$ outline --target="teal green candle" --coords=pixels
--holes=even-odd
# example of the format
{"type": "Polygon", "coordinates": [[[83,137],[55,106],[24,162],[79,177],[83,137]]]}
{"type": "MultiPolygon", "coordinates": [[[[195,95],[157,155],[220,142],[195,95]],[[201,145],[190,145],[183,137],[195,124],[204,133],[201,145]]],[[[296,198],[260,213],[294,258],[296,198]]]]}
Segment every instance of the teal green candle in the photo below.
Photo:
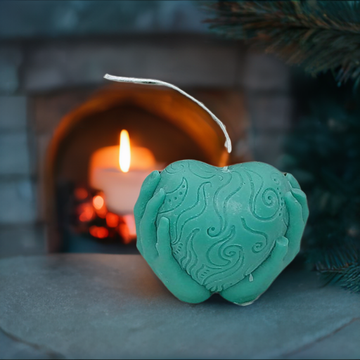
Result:
{"type": "Polygon", "coordinates": [[[134,209],[138,237],[137,244],[139,251],[162,282],[177,298],[185,302],[198,303],[207,299],[214,293],[218,293],[227,300],[240,305],[247,305],[256,300],[271,284],[280,273],[294,258],[299,251],[302,234],[309,214],[306,197],[295,178],[290,173],[283,173],[268,164],[257,162],[250,162],[219,168],[194,160],[183,160],[171,164],[161,172],[156,171],[150,174],[143,183],[139,197],[134,209]]]}

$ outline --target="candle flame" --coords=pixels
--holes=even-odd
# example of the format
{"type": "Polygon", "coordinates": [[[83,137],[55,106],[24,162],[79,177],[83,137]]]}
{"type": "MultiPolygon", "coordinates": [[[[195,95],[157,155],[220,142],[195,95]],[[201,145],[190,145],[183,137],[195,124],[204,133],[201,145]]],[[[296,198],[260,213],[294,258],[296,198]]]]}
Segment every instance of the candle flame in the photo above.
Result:
{"type": "Polygon", "coordinates": [[[119,164],[121,171],[125,173],[129,171],[131,159],[130,142],[129,134],[127,130],[122,130],[120,134],[120,138],[119,159],[119,164]]]}

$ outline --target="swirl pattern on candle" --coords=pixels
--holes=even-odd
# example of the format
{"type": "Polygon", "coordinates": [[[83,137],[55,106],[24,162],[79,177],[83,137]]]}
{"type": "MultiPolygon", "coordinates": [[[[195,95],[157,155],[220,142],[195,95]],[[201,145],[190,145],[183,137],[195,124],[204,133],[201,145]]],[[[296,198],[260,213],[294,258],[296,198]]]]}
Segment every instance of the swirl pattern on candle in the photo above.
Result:
{"type": "Polygon", "coordinates": [[[170,235],[173,255],[181,267],[185,271],[197,282],[212,292],[219,292],[237,283],[250,274],[268,258],[277,238],[285,234],[288,223],[288,215],[283,196],[289,189],[288,181],[283,174],[269,165],[260,163],[246,163],[220,168],[192,160],[185,160],[171,164],[161,174],[161,178],[158,188],[163,188],[166,194],[164,202],[158,213],[157,224],[163,215],[170,220],[170,235]]]}

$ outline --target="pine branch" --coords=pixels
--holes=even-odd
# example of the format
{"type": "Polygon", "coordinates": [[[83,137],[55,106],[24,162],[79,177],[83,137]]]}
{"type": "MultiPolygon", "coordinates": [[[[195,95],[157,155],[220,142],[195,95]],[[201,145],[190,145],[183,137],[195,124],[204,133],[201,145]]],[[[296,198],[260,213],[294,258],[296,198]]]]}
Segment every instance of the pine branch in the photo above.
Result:
{"type": "Polygon", "coordinates": [[[308,198],[310,215],[302,243],[302,247],[306,260],[321,274],[325,282],[334,282],[349,290],[360,293],[360,121],[360,88],[355,92],[350,83],[338,88],[329,74],[319,76],[306,93],[299,108],[300,118],[296,128],[287,141],[286,150],[287,156],[283,157],[282,170],[293,174],[299,181],[308,198]]]}
{"type": "Polygon", "coordinates": [[[267,52],[276,54],[290,64],[302,65],[310,74],[316,74],[330,70],[336,74],[337,81],[341,83],[350,79],[360,82],[360,1],[229,1],[221,1],[215,2],[206,2],[201,7],[213,17],[206,20],[212,30],[231,38],[246,40],[251,44],[263,49],[267,52]]]}
{"type": "Polygon", "coordinates": [[[316,263],[316,268],[323,276],[327,284],[328,283],[338,283],[343,287],[354,292],[360,292],[360,269],[359,246],[357,243],[353,242],[352,243],[336,247],[333,247],[322,253],[324,257],[316,263]]]}

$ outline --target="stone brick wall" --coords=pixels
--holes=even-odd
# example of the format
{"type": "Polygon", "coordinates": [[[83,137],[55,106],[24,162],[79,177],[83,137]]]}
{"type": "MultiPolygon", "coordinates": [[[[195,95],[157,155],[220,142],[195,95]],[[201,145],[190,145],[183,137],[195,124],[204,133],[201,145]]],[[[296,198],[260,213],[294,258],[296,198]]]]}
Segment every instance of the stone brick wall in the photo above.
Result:
{"type": "Polygon", "coordinates": [[[2,0],[0,4],[0,34],[7,38],[34,38],[68,36],[87,36],[112,35],[122,33],[132,34],[137,33],[198,33],[207,31],[207,26],[202,22],[204,15],[200,10],[198,5],[192,0],[166,0],[136,0],[108,1],[104,0],[58,1],[37,1],[19,0],[15,2],[11,0],[2,0]]]}
{"type": "MultiPolygon", "coordinates": [[[[140,29],[138,34],[124,34],[93,38],[85,31],[86,36],[69,38],[18,38],[12,33],[0,45],[0,257],[46,252],[42,190],[44,155],[54,130],[64,115],[74,107],[81,104],[92,91],[108,84],[102,78],[105,73],[112,73],[116,75],[156,78],[173,83],[187,90],[206,104],[227,124],[234,141],[233,159],[252,158],[276,165],[282,153],[282,141],[291,127],[293,115],[293,100],[290,89],[291,81],[289,69],[275,58],[250,51],[241,43],[222,40],[208,34],[201,27],[188,36],[185,32],[170,35],[158,34],[146,34],[140,29]]],[[[155,21],[159,9],[149,11],[149,17],[155,21]]],[[[182,5],[181,11],[188,11],[186,6],[182,5]]]]}
{"type": "Polygon", "coordinates": [[[45,251],[45,243],[42,234],[42,227],[37,222],[37,207],[36,184],[31,157],[32,153],[31,144],[29,140],[29,135],[27,97],[23,95],[15,95],[2,94],[0,97],[0,256],[41,253],[45,251]]]}

